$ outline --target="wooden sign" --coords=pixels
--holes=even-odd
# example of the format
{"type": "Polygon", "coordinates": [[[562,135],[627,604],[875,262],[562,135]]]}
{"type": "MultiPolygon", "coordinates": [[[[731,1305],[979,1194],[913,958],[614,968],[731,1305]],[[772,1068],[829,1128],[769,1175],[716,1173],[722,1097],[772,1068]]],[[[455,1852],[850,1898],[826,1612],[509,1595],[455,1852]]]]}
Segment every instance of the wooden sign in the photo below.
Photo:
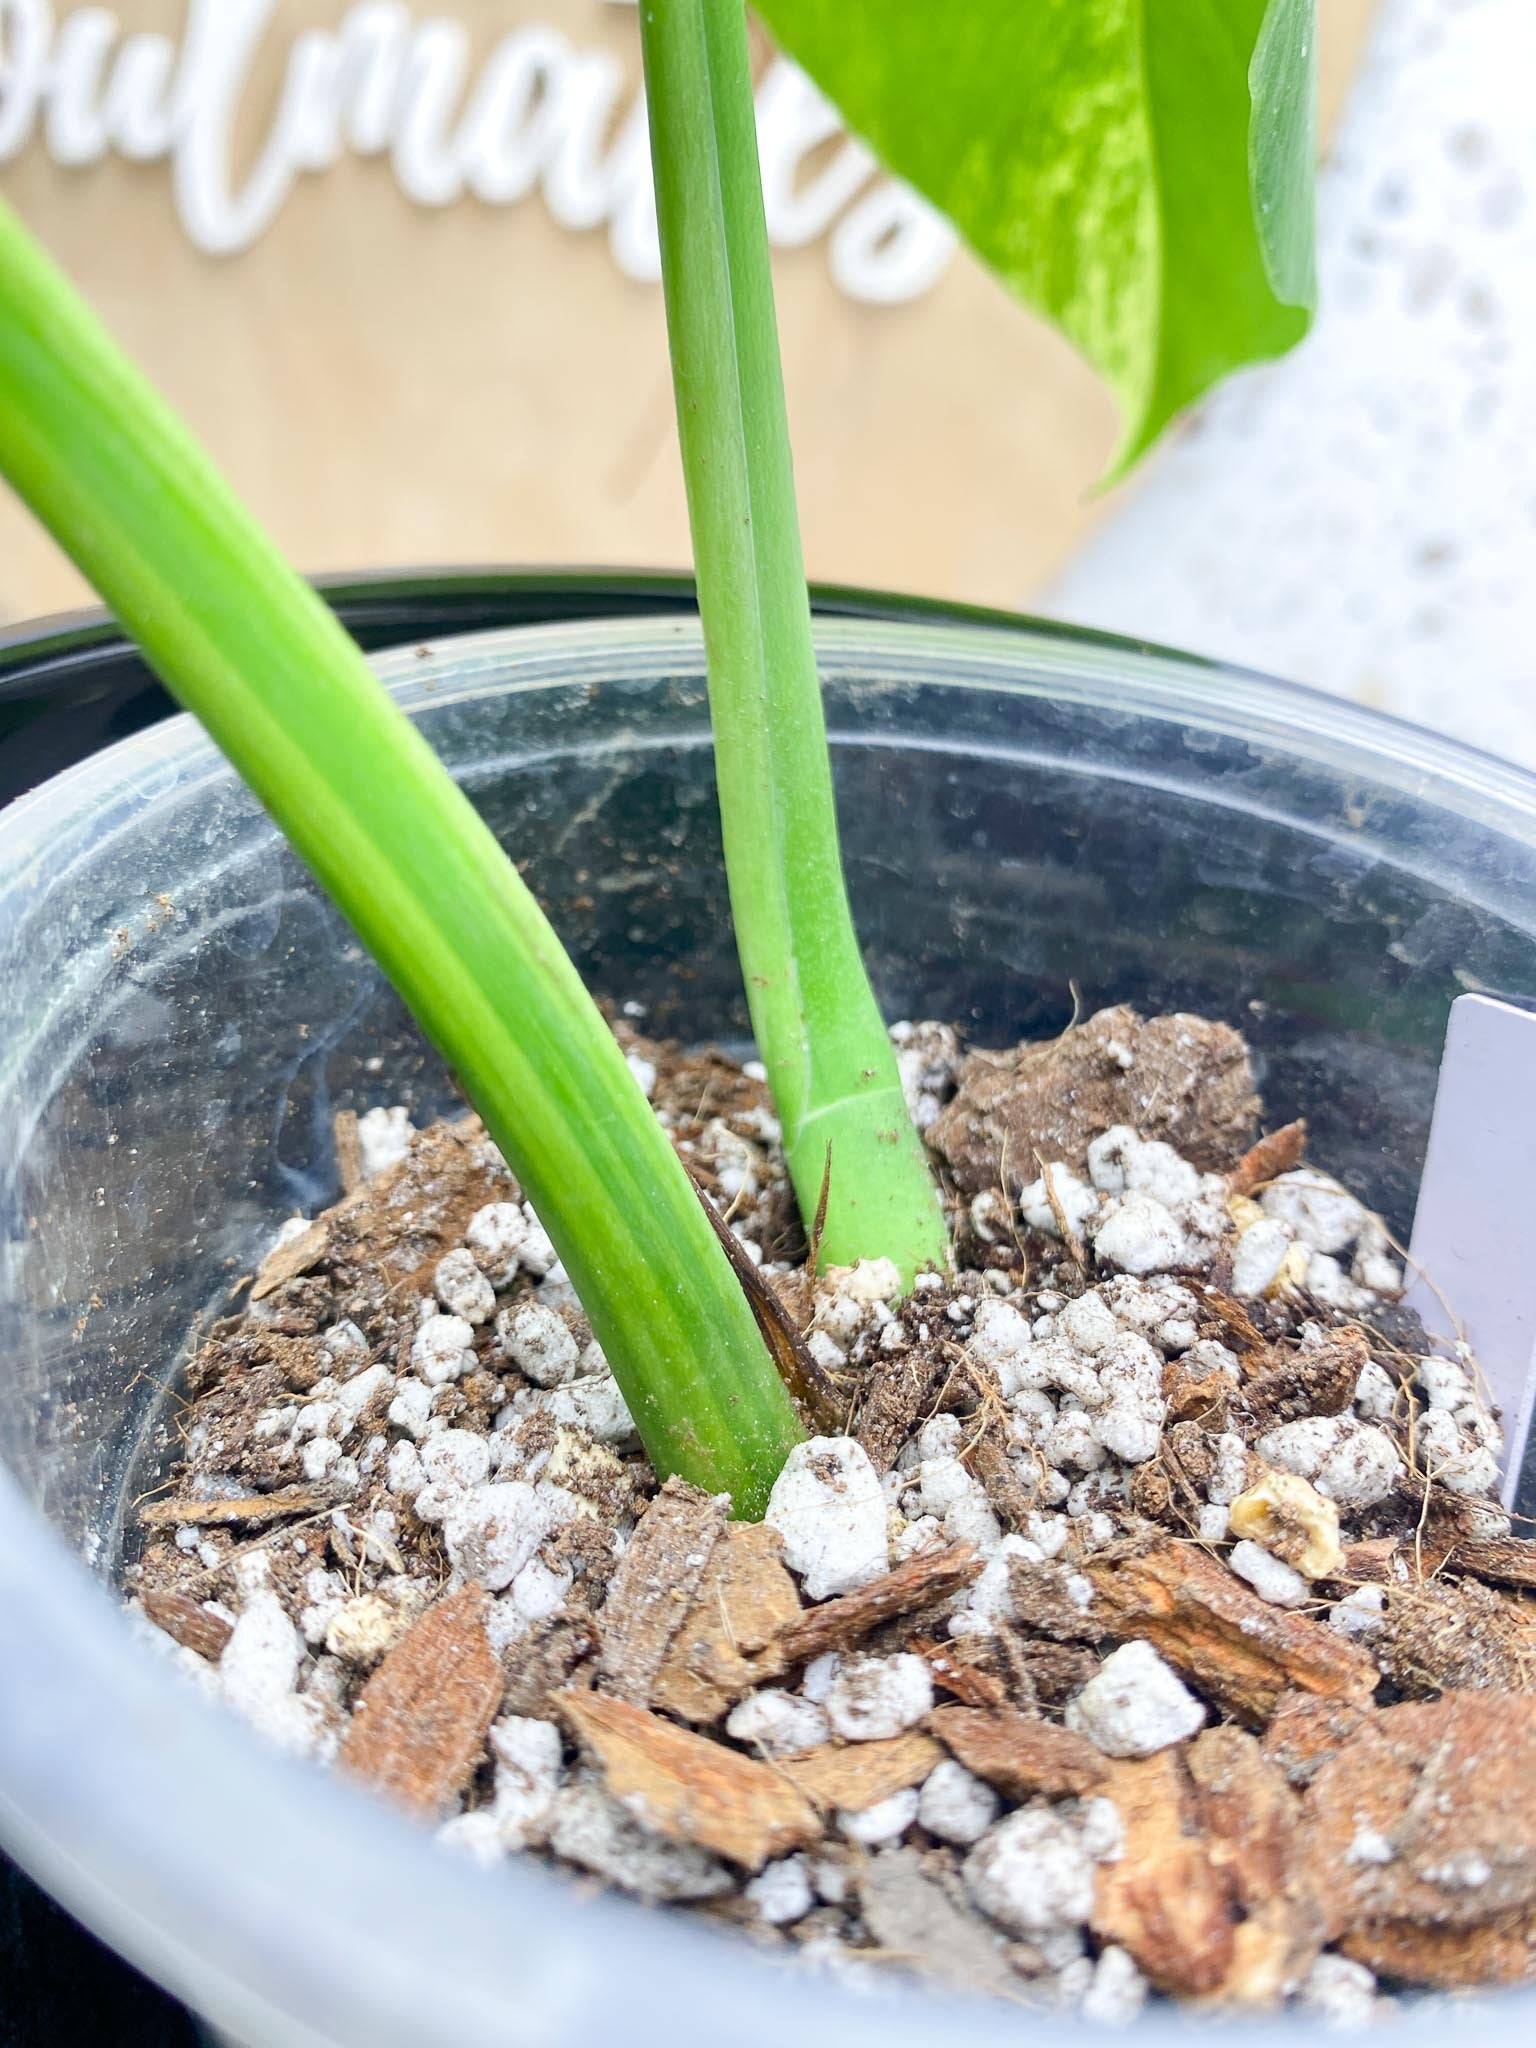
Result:
{"type": "MultiPolygon", "coordinates": [[[[309,571],[455,563],[675,566],[687,561],[686,517],[674,448],[633,0],[121,0],[111,7],[0,0],[0,191],[42,236],[198,432],[295,561],[309,571]]],[[[957,249],[948,226],[850,140],[801,73],[762,45],[758,117],[809,564],[815,575],[998,604],[1022,602],[1116,500],[1091,494],[1116,438],[1111,402],[1072,352],[957,249]]],[[[0,618],[22,618],[85,600],[80,580],[13,502],[0,492],[0,618]]],[[[1322,0],[1329,91],[1343,79],[1369,0],[1322,0]]]]}

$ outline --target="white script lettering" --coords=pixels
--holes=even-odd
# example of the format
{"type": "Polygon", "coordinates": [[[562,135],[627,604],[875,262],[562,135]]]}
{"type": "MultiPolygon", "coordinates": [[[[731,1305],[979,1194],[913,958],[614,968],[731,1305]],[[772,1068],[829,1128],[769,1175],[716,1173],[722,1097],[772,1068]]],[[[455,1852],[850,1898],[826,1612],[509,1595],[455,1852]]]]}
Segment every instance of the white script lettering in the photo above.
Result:
{"type": "MultiPolygon", "coordinates": [[[[630,279],[655,280],[659,259],[643,97],[626,103],[622,68],[605,52],[580,49],[553,27],[529,24],[502,36],[474,77],[469,36],[461,24],[445,17],[416,18],[402,0],[359,0],[334,28],[301,31],[288,51],[274,114],[248,167],[236,178],[232,144],[255,62],[270,28],[276,0],[190,0],[180,41],[150,31],[126,34],[111,9],[83,5],[58,21],[51,0],[0,0],[0,165],[37,143],[60,165],[86,166],[115,154],[130,162],[168,162],[179,219],[195,247],[228,256],[250,247],[274,224],[299,178],[328,170],[346,154],[387,156],[400,192],[419,205],[439,208],[467,198],[500,207],[540,194],[555,222],[576,233],[606,227],[615,264],[630,279]]],[[[863,144],[844,138],[835,111],[795,66],[777,59],[758,86],[758,123],[769,234],[778,247],[799,247],[828,235],[830,275],[848,297],[880,305],[913,299],[934,288],[952,255],[955,235],[943,218],[904,185],[883,176],[863,144]]]]}

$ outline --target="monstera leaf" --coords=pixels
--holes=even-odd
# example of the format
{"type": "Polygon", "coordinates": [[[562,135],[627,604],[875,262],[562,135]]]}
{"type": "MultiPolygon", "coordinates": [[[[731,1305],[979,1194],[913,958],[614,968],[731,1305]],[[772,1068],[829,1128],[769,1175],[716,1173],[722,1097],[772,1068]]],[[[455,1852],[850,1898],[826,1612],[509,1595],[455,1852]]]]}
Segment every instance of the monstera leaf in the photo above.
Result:
{"type": "Polygon", "coordinates": [[[944,212],[978,255],[1027,303],[1056,324],[1111,384],[1124,414],[1120,467],[1136,459],[1176,414],[1234,368],[1283,353],[1305,334],[1314,297],[1315,0],[756,0],[765,24],[890,167],[944,212]]]}

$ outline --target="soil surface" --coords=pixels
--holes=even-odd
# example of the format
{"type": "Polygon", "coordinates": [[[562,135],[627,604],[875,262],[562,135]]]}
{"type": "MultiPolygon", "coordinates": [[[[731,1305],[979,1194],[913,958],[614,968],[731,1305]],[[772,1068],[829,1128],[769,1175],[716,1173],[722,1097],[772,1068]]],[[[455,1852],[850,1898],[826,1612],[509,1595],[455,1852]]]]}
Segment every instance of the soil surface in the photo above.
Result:
{"type": "Polygon", "coordinates": [[[1339,2024],[1370,2020],[1404,1987],[1516,1983],[1536,1973],[1536,1554],[1496,1505],[1500,1435],[1470,1357],[1438,1355],[1399,1298],[1402,1274],[1383,1224],[1306,1159],[1302,1126],[1263,1134],[1245,1045],[1226,1025],[1115,1009],[1047,1044],[968,1054],[945,1025],[895,1026],[899,1064],[951,1207],[958,1266],[903,1298],[886,1261],[811,1275],[760,1070],[621,1033],[630,1061],[684,1158],[801,1334],[822,1381],[824,1412],[782,1473],[763,1526],[731,1524],[723,1501],[655,1475],[548,1239],[477,1121],[412,1130],[402,1109],[341,1122],[342,1201],[286,1227],[235,1312],[211,1330],[188,1370],[173,1478],[140,1508],[143,1548],[125,1578],[149,1640],[274,1743],[362,1778],[485,1865],[517,1854],[739,1927],[751,1939],[860,1980],[908,1973],[1103,2020],[1130,2019],[1150,1995],[1259,2011],[1291,2002],[1339,2024]]]}

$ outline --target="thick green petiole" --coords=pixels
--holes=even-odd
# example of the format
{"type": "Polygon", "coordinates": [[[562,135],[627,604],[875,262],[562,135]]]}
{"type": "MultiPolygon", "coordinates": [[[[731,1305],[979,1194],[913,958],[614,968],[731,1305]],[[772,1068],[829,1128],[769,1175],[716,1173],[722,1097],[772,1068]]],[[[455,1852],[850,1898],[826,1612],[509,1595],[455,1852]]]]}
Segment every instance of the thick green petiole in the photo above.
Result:
{"type": "Polygon", "coordinates": [[[179,699],[196,713],[342,909],[454,1070],[537,1209],[571,1276],[657,1467],[732,1496],[738,1514],[757,1514],[800,1428],[742,1293],[685,1173],[553,931],[491,834],[420,736],[394,706],[342,629],[235,500],[184,427],[126,361],[87,308],[4,206],[0,204],[0,470],[91,580],[179,699]]]}
{"type": "Polygon", "coordinates": [[[909,1282],[920,1265],[948,1261],[947,1235],[921,1144],[906,1108],[893,1056],[863,965],[847,902],[800,542],[763,209],[743,0],[641,0],[640,15],[676,404],[706,645],[724,843],[737,941],[759,1050],[769,1072],[802,1216],[815,1216],[830,1152],[830,1187],[820,1248],[823,1264],[888,1255],[909,1282]]]}

